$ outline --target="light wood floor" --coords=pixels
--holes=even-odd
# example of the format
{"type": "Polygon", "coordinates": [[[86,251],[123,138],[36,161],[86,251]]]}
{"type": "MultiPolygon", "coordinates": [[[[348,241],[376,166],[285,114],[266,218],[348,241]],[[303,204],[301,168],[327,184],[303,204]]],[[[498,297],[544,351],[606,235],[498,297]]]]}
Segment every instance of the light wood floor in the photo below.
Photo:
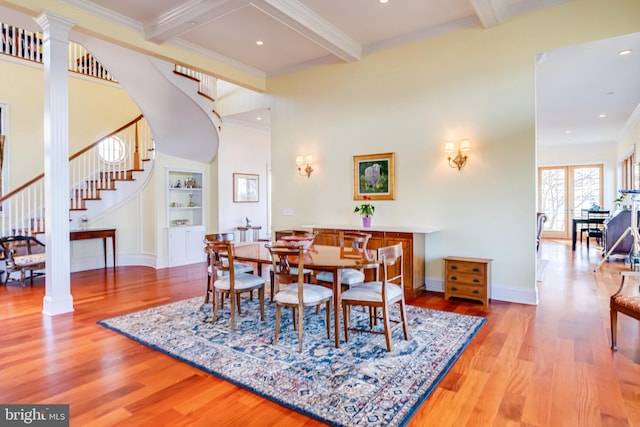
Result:
{"type": "MultiPolygon", "coordinates": [[[[75,313],[50,317],[42,315],[43,279],[37,279],[35,287],[23,289],[14,283],[0,290],[0,403],[70,403],[72,426],[156,425],[161,426],[315,426],[319,423],[220,380],[97,325],[97,320],[203,294],[204,265],[158,270],[134,266],[72,274],[75,313]]],[[[608,298],[618,286],[618,272],[627,267],[621,262],[607,263],[595,274],[592,270],[600,259],[596,249],[580,247],[573,253],[566,242],[543,241],[539,256],[549,261],[542,282],[538,282],[540,302],[537,307],[494,301],[488,309],[469,302],[445,302],[440,294],[430,293],[410,302],[415,305],[486,316],[488,321],[436,389],[412,418],[408,426],[640,426],[640,323],[621,314],[619,321],[618,353],[610,351],[608,298]]]]}

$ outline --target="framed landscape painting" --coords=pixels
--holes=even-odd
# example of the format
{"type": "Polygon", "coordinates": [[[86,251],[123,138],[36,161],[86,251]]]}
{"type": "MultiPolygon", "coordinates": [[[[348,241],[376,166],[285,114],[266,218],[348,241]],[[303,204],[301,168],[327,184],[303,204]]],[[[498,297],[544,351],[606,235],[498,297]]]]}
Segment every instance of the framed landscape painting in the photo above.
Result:
{"type": "Polygon", "coordinates": [[[354,162],[354,200],[364,200],[365,196],[369,199],[374,200],[394,200],[395,160],[395,153],[385,153],[381,154],[361,155],[353,156],[354,162]]]}
{"type": "Polygon", "coordinates": [[[259,175],[255,174],[249,174],[233,173],[233,200],[235,203],[244,202],[259,202],[259,190],[258,183],[259,175]]]}

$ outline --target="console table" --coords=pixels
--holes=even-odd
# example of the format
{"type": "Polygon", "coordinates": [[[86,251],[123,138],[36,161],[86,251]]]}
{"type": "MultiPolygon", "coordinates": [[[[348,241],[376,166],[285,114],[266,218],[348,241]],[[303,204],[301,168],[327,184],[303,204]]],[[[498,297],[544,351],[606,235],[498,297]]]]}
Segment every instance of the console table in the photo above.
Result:
{"type": "Polygon", "coordinates": [[[116,264],[116,229],[87,229],[83,230],[74,230],[70,231],[70,241],[80,240],[95,239],[101,238],[103,241],[104,260],[105,270],[107,267],[107,238],[111,238],[112,242],[113,260],[113,267],[115,270],[116,264]]]}

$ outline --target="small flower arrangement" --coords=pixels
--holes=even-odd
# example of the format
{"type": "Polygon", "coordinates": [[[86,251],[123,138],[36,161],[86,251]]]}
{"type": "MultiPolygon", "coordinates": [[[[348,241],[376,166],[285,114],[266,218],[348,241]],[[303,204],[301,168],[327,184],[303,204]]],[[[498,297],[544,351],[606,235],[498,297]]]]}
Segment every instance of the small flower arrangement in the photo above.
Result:
{"type": "MultiPolygon", "coordinates": [[[[360,205],[355,207],[354,212],[354,213],[358,213],[363,217],[372,217],[375,210],[375,208],[372,204],[368,203],[364,203],[360,205]]],[[[371,200],[372,200],[370,196],[363,196],[364,201],[371,200]]]]}

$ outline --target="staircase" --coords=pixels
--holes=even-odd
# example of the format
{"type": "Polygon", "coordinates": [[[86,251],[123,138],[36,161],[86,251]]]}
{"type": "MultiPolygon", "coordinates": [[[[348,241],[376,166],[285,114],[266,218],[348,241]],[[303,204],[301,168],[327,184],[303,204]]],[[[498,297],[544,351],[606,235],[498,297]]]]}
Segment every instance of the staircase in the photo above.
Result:
{"type": "MultiPolygon", "coordinates": [[[[153,168],[153,160],[156,147],[167,155],[203,162],[211,161],[217,153],[221,123],[220,115],[215,111],[216,79],[208,75],[135,52],[80,33],[77,40],[83,44],[70,43],[69,71],[119,83],[136,102],[143,114],[126,125],[69,157],[70,192],[69,196],[71,229],[82,226],[86,217],[95,217],[132,196],[140,185],[134,181],[148,178],[153,168]],[[124,154],[118,161],[105,161],[100,152],[103,144],[112,144],[105,152],[113,151],[114,147],[122,147],[124,154]],[[152,138],[147,119],[154,124],[154,134],[152,138]],[[117,82],[110,71],[119,76],[117,82]]],[[[44,215],[44,175],[42,174],[0,198],[0,236],[41,234],[45,232],[44,215]]],[[[13,36],[0,40],[0,53],[29,61],[41,63],[42,34],[32,33],[0,23],[0,31],[13,36]]]]}
{"type": "MultiPolygon", "coordinates": [[[[150,176],[153,166],[154,143],[148,124],[142,115],[122,127],[69,157],[70,197],[70,214],[71,228],[77,228],[83,225],[81,221],[89,215],[94,216],[104,212],[132,196],[141,184],[133,182],[141,178],[146,179],[150,176]],[[104,161],[104,143],[108,146],[107,152],[113,152],[113,148],[108,145],[117,144],[122,150],[116,161],[104,161]]],[[[19,235],[37,235],[45,232],[44,213],[44,173],[0,198],[0,236],[19,235]]]]}

